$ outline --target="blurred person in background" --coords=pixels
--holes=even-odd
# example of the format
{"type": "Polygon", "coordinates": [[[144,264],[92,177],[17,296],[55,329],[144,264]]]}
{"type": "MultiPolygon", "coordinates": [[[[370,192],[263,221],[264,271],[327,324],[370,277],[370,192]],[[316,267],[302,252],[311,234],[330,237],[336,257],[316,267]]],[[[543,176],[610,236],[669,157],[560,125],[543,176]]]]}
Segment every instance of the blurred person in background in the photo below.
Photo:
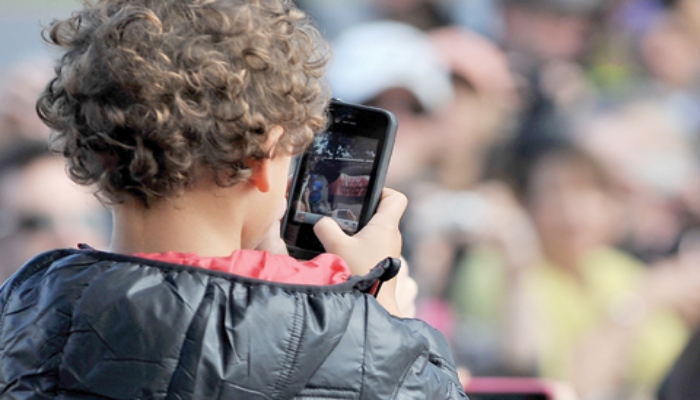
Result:
{"type": "Polygon", "coordinates": [[[700,27],[700,8],[695,1],[679,1],[674,2],[673,6],[656,18],[640,40],[640,50],[642,62],[650,74],[650,85],[656,93],[662,97],[666,104],[663,106],[678,116],[685,127],[693,135],[697,148],[700,131],[700,27]]]}
{"type": "Polygon", "coordinates": [[[428,31],[442,27],[449,26],[455,24],[456,13],[459,9],[464,7],[461,1],[449,0],[374,0],[374,7],[376,14],[381,18],[407,23],[424,31],[428,31]]]}
{"type": "Polygon", "coordinates": [[[651,26],[642,38],[641,45],[643,60],[654,78],[669,90],[684,90],[688,89],[697,90],[700,77],[700,54],[697,50],[698,41],[700,40],[691,21],[684,15],[674,12],[668,12],[660,15],[651,26]]]}
{"type": "Polygon", "coordinates": [[[518,63],[516,67],[524,68],[541,66],[554,61],[566,61],[580,63],[584,60],[590,50],[591,38],[597,17],[602,10],[604,2],[600,0],[502,0],[503,35],[503,46],[518,63]]]}
{"type": "MultiPolygon", "coordinates": [[[[606,168],[586,152],[564,142],[532,143],[531,154],[524,150],[519,169],[517,192],[533,222],[539,238],[541,253],[540,267],[532,271],[534,298],[545,331],[540,331],[538,364],[542,374],[570,380],[583,398],[634,398],[647,395],[654,390],[659,380],[685,339],[686,327],[661,286],[659,275],[650,275],[642,263],[614,247],[619,238],[622,222],[618,188],[606,168]]],[[[699,280],[683,293],[687,301],[700,286],[699,280]]]]}
{"type": "Polygon", "coordinates": [[[600,0],[501,0],[502,33],[499,39],[502,47],[506,53],[511,67],[516,76],[521,96],[521,133],[538,132],[541,127],[535,125],[552,118],[572,118],[583,110],[593,107],[597,99],[595,89],[587,71],[602,22],[601,17],[611,3],[600,0]]]}
{"type": "Polygon", "coordinates": [[[449,335],[453,319],[448,299],[449,282],[460,254],[464,252],[466,244],[463,233],[479,222],[469,210],[479,205],[473,204],[474,196],[470,191],[478,185],[483,175],[483,166],[491,148],[509,134],[514,124],[518,101],[515,83],[504,54],[494,43],[482,36],[466,29],[455,26],[442,28],[429,32],[431,40],[441,57],[449,64],[455,98],[438,112],[435,126],[440,135],[434,135],[434,139],[442,141],[435,169],[434,179],[417,184],[411,207],[405,219],[405,228],[410,234],[412,252],[410,256],[421,290],[419,315],[449,335]]]}
{"type": "Polygon", "coordinates": [[[487,38],[469,30],[455,26],[441,28],[428,32],[441,58],[446,60],[451,71],[454,99],[441,109],[437,123],[446,136],[438,167],[438,181],[443,187],[453,190],[462,190],[471,188],[481,179],[483,166],[490,149],[495,143],[501,140],[512,130],[520,100],[517,93],[516,80],[511,71],[504,53],[497,45],[487,38]]]}
{"type": "Polygon", "coordinates": [[[48,144],[44,141],[25,139],[18,139],[0,149],[0,253],[2,257],[0,264],[0,282],[3,282],[33,256],[55,248],[74,247],[79,243],[86,243],[96,248],[105,248],[110,230],[108,213],[90,193],[79,187],[68,179],[62,157],[48,152],[48,144]]]}
{"type": "Polygon", "coordinates": [[[700,4],[694,0],[661,0],[661,3],[683,20],[687,23],[690,30],[691,35],[700,40],[700,4]]]}
{"type": "MultiPolygon", "coordinates": [[[[430,309],[420,317],[437,316],[431,321],[446,332],[453,331],[454,345],[467,356],[461,360],[476,373],[538,374],[572,380],[582,394],[629,398],[648,395],[679,348],[696,316],[684,309],[693,309],[695,279],[687,267],[661,253],[665,268],[649,268],[632,254],[616,249],[629,226],[624,202],[632,200],[621,195],[627,191],[614,175],[620,172],[606,163],[592,168],[586,160],[596,158],[578,147],[573,153],[586,155],[569,162],[566,155],[544,163],[533,177],[561,172],[555,183],[571,179],[579,183],[540,185],[527,202],[501,184],[471,186],[478,181],[481,167],[470,150],[497,139],[488,136],[487,123],[494,115],[471,97],[465,96],[461,114],[447,111],[459,101],[449,101],[426,119],[423,131],[431,132],[432,143],[424,142],[405,158],[417,163],[397,163],[409,168],[395,168],[398,183],[412,188],[406,241],[426,244],[425,238],[435,239],[417,253],[414,247],[409,255],[420,285],[421,296],[446,296],[457,304],[469,321],[470,344],[458,340],[462,327],[451,326],[439,309],[430,309]],[[564,292],[561,309],[566,310],[555,318],[543,304],[549,298],[531,287],[549,275],[569,283],[550,287],[582,287],[564,292]],[[553,209],[552,216],[534,216],[535,198],[553,209]],[[449,228],[436,233],[428,228],[441,218],[449,228]],[[473,137],[458,135],[459,115],[473,137]],[[481,110],[479,124],[464,107],[470,102],[470,110],[481,110]],[[464,243],[456,253],[452,242],[439,240],[441,236],[464,243]],[[455,204],[464,211],[460,217],[446,211],[455,204]],[[573,368],[571,360],[583,353],[580,366],[573,368]],[[423,220],[414,217],[418,209],[426,210],[423,220]],[[558,275],[560,264],[573,274],[558,275]],[[546,346],[548,342],[567,350],[560,352],[546,346]],[[557,198],[561,206],[544,201],[548,197],[557,198]],[[646,353],[638,350],[645,340],[649,347],[646,353]],[[445,125],[442,114],[456,118],[445,125]],[[455,259],[468,267],[452,268],[455,259]],[[611,177],[598,179],[596,169],[611,177]],[[582,301],[584,313],[572,306],[582,301]],[[465,310],[465,304],[486,310],[465,310]],[[440,150],[435,142],[451,143],[440,150]],[[425,187],[441,188],[434,194],[425,187]],[[491,268],[495,264],[512,267],[491,268]],[[564,321],[558,326],[550,320],[564,321]],[[599,345],[601,350],[587,351],[599,345]],[[550,335],[558,340],[544,340],[550,335]],[[483,268],[470,268],[481,263],[483,268]]],[[[595,46],[600,46],[598,33],[620,31],[599,29],[605,13],[628,1],[506,0],[502,1],[502,35],[497,37],[506,53],[521,95],[516,109],[520,114],[518,133],[528,139],[553,125],[574,123],[572,117],[610,100],[598,94],[589,75],[595,46]]],[[[364,98],[357,100],[396,110],[412,108],[405,84],[402,97],[393,94],[371,103],[364,98]]],[[[677,231],[677,215],[670,213],[664,223],[653,230],[658,235],[677,231]]],[[[374,87],[372,73],[347,83],[355,88],[374,87]]],[[[475,82],[472,89],[453,80],[454,96],[479,91],[475,82]]],[[[382,34],[356,41],[356,48],[370,47],[382,34]]],[[[664,165],[639,162],[638,172],[664,165]]],[[[450,67],[450,55],[469,54],[454,47],[445,58],[450,67]]],[[[401,57],[385,58],[385,64],[402,64],[401,57]]],[[[373,58],[355,53],[360,65],[373,58]]],[[[619,45],[617,36],[603,39],[619,45]]],[[[353,97],[344,96],[336,90],[336,96],[352,101],[353,97]]],[[[640,223],[657,217],[649,213],[640,223]]],[[[413,105],[420,104],[413,90],[413,105]]],[[[597,73],[617,73],[609,68],[597,73]]],[[[676,175],[665,184],[677,181],[676,175]]]]}
{"type": "Polygon", "coordinates": [[[445,26],[456,25],[468,26],[488,36],[494,32],[497,18],[497,0],[336,0],[325,1],[309,0],[297,0],[299,7],[305,10],[317,20],[325,37],[329,39],[334,39],[343,31],[354,25],[379,20],[390,20],[407,24],[424,31],[430,30],[445,26]]]}
{"type": "Polygon", "coordinates": [[[19,138],[29,138],[47,141],[50,132],[35,113],[35,102],[52,73],[51,60],[47,57],[38,56],[19,60],[4,70],[0,72],[0,144],[19,138]]]}
{"type": "Polygon", "coordinates": [[[332,43],[334,56],[327,76],[334,96],[342,100],[353,103],[361,103],[387,109],[396,115],[399,125],[386,183],[390,187],[395,187],[411,196],[412,189],[418,181],[433,179],[437,162],[442,155],[447,133],[442,131],[437,123],[437,113],[453,99],[453,90],[448,67],[431,42],[427,34],[410,25],[391,21],[378,21],[357,25],[345,31],[332,43]]]}
{"type": "MultiPolygon", "coordinates": [[[[697,47],[700,42],[700,3],[692,0],[664,0],[670,10],[649,33],[644,42],[645,58],[647,64],[665,93],[673,111],[681,116],[691,134],[691,141],[695,146],[696,164],[698,151],[698,135],[700,131],[700,52],[697,47]]],[[[662,400],[683,400],[697,397],[700,368],[700,331],[696,322],[693,335],[669,372],[660,388],[657,399],[662,400]]],[[[686,268],[692,271],[697,269],[699,243],[697,229],[685,233],[679,243],[679,252],[680,268],[687,264],[686,268]]],[[[685,196],[686,203],[698,216],[700,192],[691,190],[689,195],[685,196]]],[[[686,304],[687,312],[696,318],[700,308],[695,304],[686,304]]],[[[695,180],[699,179],[695,171],[695,180]]]]}
{"type": "Polygon", "coordinates": [[[648,399],[687,338],[688,327],[675,306],[679,298],[700,305],[694,297],[700,287],[700,281],[668,269],[652,274],[645,265],[630,255],[615,248],[622,226],[618,188],[603,164],[578,146],[559,138],[540,137],[535,141],[524,141],[514,144],[510,180],[515,191],[497,183],[480,191],[489,211],[455,281],[454,297],[463,318],[462,328],[470,332],[470,342],[454,342],[458,355],[474,374],[534,375],[571,382],[582,399],[648,399]]]}
{"type": "Polygon", "coordinates": [[[620,194],[625,211],[623,232],[619,245],[645,263],[654,263],[677,254],[684,234],[695,229],[700,221],[700,179],[690,133],[679,117],[666,107],[663,100],[645,97],[623,103],[600,113],[594,114],[578,129],[576,140],[604,163],[622,190],[620,194]]]}

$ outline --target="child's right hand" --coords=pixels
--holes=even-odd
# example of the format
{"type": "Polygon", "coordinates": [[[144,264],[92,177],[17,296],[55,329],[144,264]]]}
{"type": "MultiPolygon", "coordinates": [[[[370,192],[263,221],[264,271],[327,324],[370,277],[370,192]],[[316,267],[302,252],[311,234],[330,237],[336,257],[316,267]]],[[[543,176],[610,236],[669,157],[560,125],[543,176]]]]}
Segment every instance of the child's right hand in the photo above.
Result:
{"type": "MultiPolygon", "coordinates": [[[[365,275],[382,260],[388,257],[401,258],[402,239],[398,224],[407,206],[407,199],[405,195],[394,190],[385,188],[376,213],[364,228],[352,236],[347,235],[334,220],[328,217],[322,218],[314,227],[315,233],[323,245],[327,252],[335,254],[344,259],[354,275],[365,275]]],[[[394,278],[384,283],[377,297],[378,301],[391,313],[397,316],[402,316],[396,300],[396,279],[394,278]]]]}
{"type": "Polygon", "coordinates": [[[363,275],[367,273],[382,260],[388,257],[400,258],[402,243],[399,222],[407,206],[407,197],[398,191],[385,188],[376,213],[371,219],[368,224],[353,236],[347,235],[332,218],[324,217],[314,226],[315,233],[323,245],[327,252],[335,254],[344,259],[354,275],[363,275]]]}

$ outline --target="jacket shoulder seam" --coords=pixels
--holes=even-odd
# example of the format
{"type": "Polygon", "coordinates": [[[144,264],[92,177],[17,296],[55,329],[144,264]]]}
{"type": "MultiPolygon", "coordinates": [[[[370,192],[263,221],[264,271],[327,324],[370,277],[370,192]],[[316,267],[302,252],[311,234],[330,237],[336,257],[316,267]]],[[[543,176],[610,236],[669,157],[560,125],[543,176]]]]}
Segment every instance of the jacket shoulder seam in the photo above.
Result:
{"type": "Polygon", "coordinates": [[[2,307],[0,311],[0,332],[2,332],[4,328],[4,321],[6,312],[9,302],[13,295],[15,290],[23,284],[27,280],[38,272],[49,268],[53,262],[65,256],[70,254],[70,252],[65,250],[57,250],[44,253],[31,260],[27,263],[28,269],[21,271],[19,276],[12,278],[3,285],[1,289],[9,291],[4,297],[2,307]],[[9,285],[6,289],[5,285],[9,285]]]}
{"type": "Polygon", "coordinates": [[[368,331],[369,321],[369,310],[368,297],[363,295],[364,313],[364,321],[363,342],[362,346],[363,350],[363,355],[361,373],[360,395],[359,398],[361,399],[363,398],[365,385],[367,356],[368,331]]]}
{"type": "MultiPolygon", "coordinates": [[[[391,398],[393,399],[397,399],[398,394],[400,390],[403,386],[406,379],[410,371],[417,361],[423,354],[423,349],[419,349],[413,357],[411,362],[407,364],[407,366],[402,373],[397,385],[396,386],[391,398]]],[[[429,360],[426,361],[429,362],[429,360]]]]}
{"type": "Polygon", "coordinates": [[[281,374],[274,386],[272,398],[278,398],[279,394],[289,385],[289,381],[292,375],[293,368],[297,363],[302,339],[306,326],[305,312],[305,308],[300,306],[299,294],[295,294],[295,304],[294,323],[289,334],[289,341],[285,353],[285,358],[280,366],[281,374]]]}

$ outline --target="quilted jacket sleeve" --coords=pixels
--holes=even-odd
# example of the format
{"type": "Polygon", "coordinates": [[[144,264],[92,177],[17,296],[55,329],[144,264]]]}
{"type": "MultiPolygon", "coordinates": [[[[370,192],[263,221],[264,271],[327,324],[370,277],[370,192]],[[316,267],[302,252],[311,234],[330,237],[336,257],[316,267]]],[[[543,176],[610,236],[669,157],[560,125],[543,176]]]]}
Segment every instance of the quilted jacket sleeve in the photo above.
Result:
{"type": "Polygon", "coordinates": [[[396,397],[398,399],[463,399],[467,398],[458,379],[451,353],[446,341],[442,334],[421,320],[401,320],[406,327],[416,335],[427,340],[428,346],[415,361],[408,371],[396,397]]]}
{"type": "Polygon", "coordinates": [[[443,335],[425,322],[415,319],[404,319],[391,316],[372,298],[367,305],[366,358],[365,395],[361,398],[396,399],[404,400],[411,399],[449,400],[456,399],[467,399],[458,378],[450,349],[443,335]],[[381,382],[384,378],[397,380],[392,384],[381,382]],[[381,392],[387,388],[392,388],[390,392],[381,392]],[[372,393],[371,397],[366,395],[372,393]]]}

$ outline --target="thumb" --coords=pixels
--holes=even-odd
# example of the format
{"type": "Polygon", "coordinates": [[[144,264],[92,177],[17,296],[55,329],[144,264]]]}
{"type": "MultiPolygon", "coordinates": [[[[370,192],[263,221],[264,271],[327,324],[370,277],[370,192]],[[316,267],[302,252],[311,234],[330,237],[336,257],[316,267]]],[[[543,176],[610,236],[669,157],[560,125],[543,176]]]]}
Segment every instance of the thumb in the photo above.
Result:
{"type": "Polygon", "coordinates": [[[337,254],[336,249],[341,248],[343,244],[349,237],[340,227],[336,221],[329,217],[322,217],[314,226],[314,231],[319,240],[328,252],[337,254]]]}

